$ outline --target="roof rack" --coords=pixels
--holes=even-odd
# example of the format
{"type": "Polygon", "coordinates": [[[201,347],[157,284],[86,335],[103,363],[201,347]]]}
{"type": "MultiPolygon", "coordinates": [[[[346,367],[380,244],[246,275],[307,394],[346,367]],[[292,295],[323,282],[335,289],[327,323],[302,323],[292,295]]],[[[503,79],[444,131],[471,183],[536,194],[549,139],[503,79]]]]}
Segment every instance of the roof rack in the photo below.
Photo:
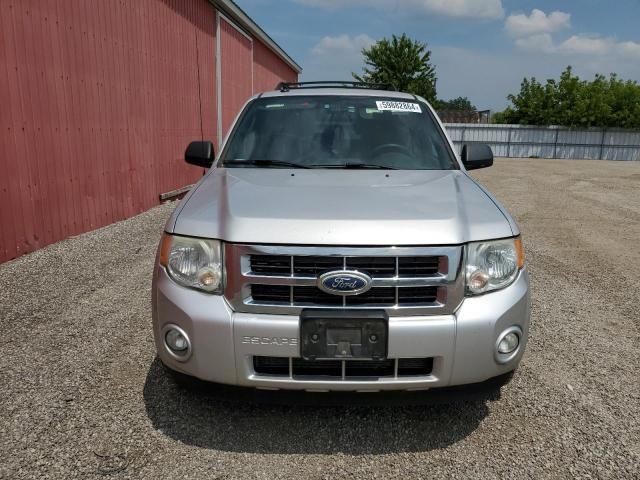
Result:
{"type": "Polygon", "coordinates": [[[294,89],[317,88],[343,88],[366,89],[398,91],[392,84],[375,83],[371,83],[352,81],[313,81],[311,82],[279,82],[275,89],[281,92],[287,92],[294,89]]]}

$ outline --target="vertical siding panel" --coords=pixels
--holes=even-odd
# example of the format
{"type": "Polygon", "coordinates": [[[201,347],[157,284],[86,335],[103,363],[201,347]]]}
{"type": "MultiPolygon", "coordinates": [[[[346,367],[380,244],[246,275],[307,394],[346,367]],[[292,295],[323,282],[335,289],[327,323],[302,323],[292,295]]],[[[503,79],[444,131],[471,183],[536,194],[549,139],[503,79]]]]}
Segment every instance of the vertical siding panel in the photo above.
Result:
{"type": "Polygon", "coordinates": [[[116,155],[113,128],[118,126],[114,113],[114,105],[118,102],[118,98],[113,94],[115,88],[105,81],[109,77],[112,65],[113,54],[110,53],[106,39],[109,15],[107,9],[117,8],[117,3],[112,0],[108,2],[97,2],[96,9],[98,20],[94,34],[97,50],[103,53],[104,57],[100,63],[100,76],[103,92],[100,124],[103,141],[101,146],[100,165],[100,177],[102,186],[101,197],[105,214],[105,223],[111,223],[117,220],[117,202],[114,201],[116,197],[113,192],[115,186],[111,181],[108,172],[112,167],[116,155]]]}
{"type": "MultiPolygon", "coordinates": [[[[34,42],[24,43],[16,42],[20,85],[18,90],[19,94],[24,125],[21,134],[21,141],[22,151],[18,154],[23,158],[29,159],[30,166],[29,170],[30,182],[32,186],[33,203],[36,232],[33,238],[35,249],[47,243],[51,237],[51,229],[49,219],[44,215],[45,195],[43,191],[46,178],[40,166],[41,160],[38,155],[40,148],[40,138],[35,135],[36,128],[33,107],[34,103],[38,103],[37,75],[33,68],[34,62],[33,54],[34,42]]],[[[19,8],[14,9],[14,29],[19,36],[32,37],[38,42],[31,27],[33,22],[29,6],[21,3],[19,8]]]]}
{"type": "Polygon", "coordinates": [[[128,198],[128,209],[125,216],[130,216],[135,215],[137,208],[137,193],[135,189],[135,184],[133,159],[137,151],[136,123],[138,120],[136,113],[136,107],[135,103],[137,90],[136,86],[137,72],[136,74],[137,63],[136,52],[138,47],[136,35],[140,26],[136,24],[136,31],[133,30],[131,20],[135,14],[134,8],[138,3],[129,6],[130,9],[127,15],[122,15],[124,19],[124,26],[123,35],[121,43],[124,56],[124,64],[126,71],[126,103],[127,107],[126,111],[127,139],[125,144],[128,148],[127,149],[125,168],[126,190],[128,198]]]}
{"type": "Polygon", "coordinates": [[[46,14],[48,19],[48,27],[45,34],[48,39],[49,50],[47,53],[50,63],[47,69],[52,83],[52,95],[51,100],[54,104],[55,115],[52,122],[54,139],[52,143],[56,148],[50,149],[58,155],[54,164],[56,168],[56,188],[60,194],[60,214],[63,222],[62,237],[75,229],[74,218],[69,207],[73,199],[67,184],[70,172],[68,166],[69,153],[67,148],[68,144],[63,133],[67,123],[65,107],[66,101],[63,85],[64,81],[61,77],[63,71],[61,67],[62,63],[58,32],[59,18],[55,4],[49,4],[46,14]]]}
{"type": "Polygon", "coordinates": [[[240,109],[245,102],[252,94],[252,80],[251,73],[253,60],[251,52],[251,41],[243,35],[222,17],[220,30],[221,40],[221,68],[222,90],[222,115],[223,137],[227,136],[228,130],[240,109]]]}
{"type": "Polygon", "coordinates": [[[95,9],[95,0],[84,1],[84,9],[82,13],[82,29],[80,37],[83,43],[88,75],[87,82],[87,91],[90,99],[85,105],[89,121],[86,153],[88,157],[84,161],[84,170],[89,176],[86,193],[92,207],[92,221],[96,228],[102,224],[100,212],[100,199],[98,194],[100,187],[96,167],[103,153],[98,153],[100,108],[100,96],[98,67],[100,60],[95,49],[95,43],[91,40],[90,31],[94,29],[95,9]]]}
{"type": "Polygon", "coordinates": [[[200,100],[201,104],[203,137],[213,141],[217,146],[216,129],[217,122],[216,95],[215,47],[216,43],[215,32],[216,27],[215,13],[213,9],[203,2],[198,2],[199,10],[198,15],[201,20],[201,28],[197,29],[199,52],[200,90],[200,100]],[[213,32],[213,35],[208,35],[207,32],[213,32]]]}
{"type": "Polygon", "coordinates": [[[70,140],[69,130],[72,124],[72,100],[69,88],[68,70],[69,58],[69,50],[66,46],[65,40],[66,36],[65,14],[59,2],[51,2],[50,7],[56,21],[51,24],[52,28],[50,40],[52,45],[53,61],[55,65],[56,85],[56,96],[59,106],[60,113],[59,118],[57,147],[61,155],[60,166],[63,178],[60,184],[65,193],[65,212],[67,217],[68,229],[64,235],[74,235],[80,232],[82,227],[81,218],[78,214],[75,204],[77,197],[76,187],[73,180],[76,172],[73,163],[74,153],[73,144],[70,140]]]}
{"type": "Polygon", "coordinates": [[[78,59],[77,49],[79,48],[74,38],[73,21],[71,10],[72,4],[67,1],[62,1],[62,13],[59,18],[62,26],[63,43],[62,52],[66,55],[65,74],[66,86],[68,93],[69,123],[66,132],[66,138],[70,148],[71,180],[74,197],[74,210],[78,226],[76,234],[85,230],[87,221],[86,206],[82,194],[82,185],[80,179],[81,173],[80,160],[83,154],[82,145],[79,139],[81,135],[81,120],[79,116],[81,91],[79,81],[76,74],[78,59]]]}
{"type": "Polygon", "coordinates": [[[128,81],[123,48],[122,49],[124,24],[119,18],[123,9],[123,0],[114,3],[114,9],[117,14],[109,16],[110,28],[106,35],[110,45],[109,49],[113,67],[109,81],[118,99],[116,103],[117,115],[117,128],[115,132],[113,156],[108,174],[108,182],[116,197],[115,201],[118,206],[117,214],[119,219],[128,217],[128,189],[126,183],[126,169],[128,142],[128,99],[126,89],[128,81]]]}
{"type": "Polygon", "coordinates": [[[51,77],[51,44],[48,40],[48,19],[45,9],[46,5],[34,4],[32,8],[32,24],[35,30],[40,37],[37,48],[34,49],[34,67],[37,77],[38,99],[34,107],[35,115],[35,134],[40,140],[41,144],[39,155],[40,166],[45,176],[46,189],[45,191],[44,214],[50,222],[51,230],[51,237],[47,239],[47,243],[61,237],[63,232],[61,191],[58,187],[58,182],[61,176],[58,168],[59,162],[59,151],[54,140],[52,129],[57,120],[52,104],[55,98],[55,91],[51,77]],[[44,122],[43,119],[51,119],[44,122]]]}
{"type": "Polygon", "coordinates": [[[81,53],[83,46],[77,37],[77,31],[79,23],[73,1],[62,1],[66,8],[63,15],[66,35],[64,48],[69,50],[69,61],[67,74],[72,102],[72,119],[69,131],[69,142],[74,146],[73,157],[73,176],[76,198],[76,208],[81,218],[80,232],[90,228],[90,209],[85,197],[85,179],[83,161],[86,156],[86,146],[85,142],[86,136],[86,119],[83,114],[84,106],[87,102],[86,98],[81,53]]]}
{"type": "Polygon", "coordinates": [[[10,35],[11,28],[11,16],[12,4],[0,4],[0,103],[3,107],[0,111],[0,127],[2,131],[0,151],[4,156],[4,161],[0,161],[0,220],[2,227],[0,231],[0,261],[4,258],[11,258],[19,253],[19,245],[25,243],[24,225],[26,221],[22,214],[23,198],[18,198],[18,193],[25,190],[20,189],[21,175],[13,160],[17,155],[15,142],[16,132],[19,127],[19,117],[15,103],[15,97],[10,90],[10,86],[15,83],[15,46],[13,40],[16,36],[10,35]]]}
{"type": "Polygon", "coordinates": [[[78,110],[77,114],[79,119],[78,125],[80,150],[79,156],[76,160],[80,174],[78,179],[80,186],[81,196],[80,201],[84,208],[85,216],[84,228],[93,228],[96,223],[94,206],[89,195],[91,181],[93,180],[93,173],[87,160],[90,155],[89,151],[91,144],[92,109],[94,108],[94,99],[90,90],[90,57],[87,46],[83,38],[82,32],[86,27],[85,16],[86,1],[79,4],[72,3],[70,29],[73,33],[73,41],[78,46],[75,51],[76,68],[71,72],[79,81],[77,85],[80,100],[77,106],[78,110]]]}

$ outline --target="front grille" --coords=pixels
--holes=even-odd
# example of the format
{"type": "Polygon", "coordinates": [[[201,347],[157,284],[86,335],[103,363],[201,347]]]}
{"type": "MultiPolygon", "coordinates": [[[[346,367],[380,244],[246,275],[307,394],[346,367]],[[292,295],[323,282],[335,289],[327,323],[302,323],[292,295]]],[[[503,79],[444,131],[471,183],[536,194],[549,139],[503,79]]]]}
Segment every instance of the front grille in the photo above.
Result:
{"type": "Polygon", "coordinates": [[[418,257],[398,257],[396,266],[396,257],[352,257],[310,256],[258,255],[252,255],[250,263],[252,272],[270,276],[287,276],[291,274],[303,276],[318,276],[328,271],[345,268],[366,273],[371,276],[386,278],[396,276],[396,270],[399,276],[418,277],[434,275],[440,272],[441,264],[441,258],[436,256],[418,257]]]}
{"type": "Polygon", "coordinates": [[[408,358],[377,360],[305,360],[301,358],[253,356],[254,371],[260,375],[290,377],[329,377],[349,379],[358,378],[370,378],[395,377],[397,371],[397,377],[426,376],[431,375],[433,368],[433,358],[408,358]]]}
{"type": "Polygon", "coordinates": [[[347,268],[357,270],[368,274],[373,277],[391,277],[395,276],[396,270],[396,257],[351,257],[346,259],[346,264],[347,268]]]}
{"type": "MultiPolygon", "coordinates": [[[[251,273],[266,276],[283,276],[316,278],[326,272],[345,269],[363,272],[374,278],[416,278],[437,275],[441,266],[446,263],[438,256],[412,256],[408,257],[382,256],[343,257],[327,256],[316,256],[250,255],[251,273]]],[[[385,287],[375,287],[358,295],[344,297],[327,293],[315,286],[292,286],[252,284],[250,291],[254,302],[269,303],[282,305],[289,304],[304,306],[367,306],[388,307],[408,305],[427,305],[435,303],[437,299],[437,287],[411,287],[407,288],[385,287]]]]}
{"type": "MultiPolygon", "coordinates": [[[[298,286],[293,286],[293,303],[303,305],[313,305],[313,304],[325,306],[337,306],[342,305],[342,297],[334,295],[324,292],[316,287],[298,286]]],[[[253,285],[252,290],[254,289],[257,285],[253,285]]]]}
{"type": "Polygon", "coordinates": [[[398,360],[398,376],[422,376],[431,374],[433,370],[433,358],[402,358],[398,360]]]}
{"type": "Polygon", "coordinates": [[[311,256],[302,257],[298,256],[299,257],[292,257],[293,263],[293,273],[297,275],[308,276],[317,276],[327,271],[343,268],[343,259],[339,257],[333,257],[311,256]]]}
{"type": "Polygon", "coordinates": [[[289,275],[291,272],[291,256],[273,255],[251,255],[251,271],[262,275],[273,276],[289,275]]]}
{"type": "Polygon", "coordinates": [[[437,287],[410,287],[398,289],[398,304],[410,304],[414,305],[421,304],[429,304],[437,301],[438,289],[437,287]]]}
{"type": "Polygon", "coordinates": [[[327,293],[316,287],[305,287],[294,286],[292,295],[290,286],[253,284],[251,288],[252,300],[262,303],[293,304],[306,305],[339,306],[357,306],[370,305],[390,307],[396,305],[408,305],[431,304],[437,301],[437,287],[411,287],[398,289],[398,296],[396,300],[396,287],[375,287],[368,291],[358,295],[344,297],[327,293]]]}
{"type": "Polygon", "coordinates": [[[257,285],[252,285],[251,292],[253,300],[262,303],[290,303],[291,299],[291,290],[289,286],[273,285],[263,285],[255,284],[257,285]]]}
{"type": "Polygon", "coordinates": [[[463,247],[315,247],[276,245],[270,246],[225,244],[226,282],[225,296],[234,310],[242,312],[298,315],[305,308],[384,308],[389,316],[440,314],[452,313],[462,300],[464,292],[462,278],[459,274],[463,247]],[[356,295],[338,295],[327,293],[318,288],[318,279],[323,273],[342,270],[363,272],[371,278],[371,289],[356,295]]]}
{"type": "Polygon", "coordinates": [[[365,305],[388,306],[392,306],[396,304],[396,294],[395,296],[396,289],[392,287],[377,287],[371,289],[368,291],[358,295],[354,296],[345,297],[346,305],[365,305]]]}
{"type": "MultiPolygon", "coordinates": [[[[398,260],[398,273],[400,276],[419,277],[430,275],[433,275],[439,272],[441,267],[441,263],[445,263],[438,257],[400,257],[398,260]]],[[[443,267],[443,273],[447,273],[443,267]]]]}

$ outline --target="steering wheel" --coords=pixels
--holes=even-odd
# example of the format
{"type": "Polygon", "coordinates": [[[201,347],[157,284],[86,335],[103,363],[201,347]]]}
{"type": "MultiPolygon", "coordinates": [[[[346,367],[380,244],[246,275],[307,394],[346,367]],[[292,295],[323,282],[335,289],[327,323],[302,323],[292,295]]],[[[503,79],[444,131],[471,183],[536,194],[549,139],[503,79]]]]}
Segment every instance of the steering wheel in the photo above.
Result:
{"type": "Polygon", "coordinates": [[[413,157],[412,153],[406,146],[398,144],[392,143],[388,143],[386,144],[381,144],[374,148],[371,152],[371,157],[377,157],[385,153],[395,152],[399,153],[408,157],[413,157]]]}

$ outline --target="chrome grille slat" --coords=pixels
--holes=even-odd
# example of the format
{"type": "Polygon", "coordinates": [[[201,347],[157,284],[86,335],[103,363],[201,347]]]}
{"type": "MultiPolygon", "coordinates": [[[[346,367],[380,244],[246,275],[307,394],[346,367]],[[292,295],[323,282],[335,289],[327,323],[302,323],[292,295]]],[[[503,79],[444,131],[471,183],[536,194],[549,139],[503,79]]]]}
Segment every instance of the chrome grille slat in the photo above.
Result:
{"type": "Polygon", "coordinates": [[[462,246],[417,247],[320,247],[225,244],[225,257],[227,277],[225,295],[232,309],[242,312],[298,315],[303,308],[322,308],[337,309],[346,308],[367,309],[384,308],[390,316],[413,315],[433,315],[453,313],[463,299],[462,277],[460,273],[463,250],[462,246]],[[317,277],[325,271],[341,269],[362,271],[372,277],[372,288],[367,292],[349,297],[345,296],[326,294],[317,288],[317,277]],[[269,256],[273,256],[274,270],[269,270],[269,256]],[[256,293],[254,298],[252,294],[252,285],[256,293]]]}

